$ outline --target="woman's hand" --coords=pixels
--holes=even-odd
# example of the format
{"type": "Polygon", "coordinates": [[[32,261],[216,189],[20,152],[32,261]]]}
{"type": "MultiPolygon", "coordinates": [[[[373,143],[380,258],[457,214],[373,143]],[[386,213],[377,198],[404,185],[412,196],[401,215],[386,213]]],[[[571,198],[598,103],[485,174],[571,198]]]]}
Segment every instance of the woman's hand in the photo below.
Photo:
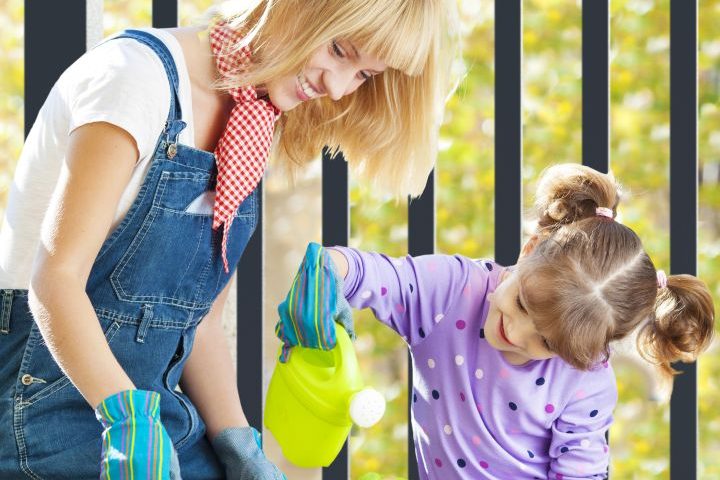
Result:
{"type": "Polygon", "coordinates": [[[252,427],[229,427],[220,432],[211,442],[214,450],[225,469],[228,480],[287,480],[286,476],[272,463],[266,458],[261,448],[261,435],[252,427]]]}
{"type": "Polygon", "coordinates": [[[108,397],[95,408],[95,415],[105,428],[102,434],[101,478],[123,478],[126,474],[131,478],[180,480],[179,462],[172,442],[160,420],[160,396],[157,392],[141,390],[126,390],[108,397]]]}

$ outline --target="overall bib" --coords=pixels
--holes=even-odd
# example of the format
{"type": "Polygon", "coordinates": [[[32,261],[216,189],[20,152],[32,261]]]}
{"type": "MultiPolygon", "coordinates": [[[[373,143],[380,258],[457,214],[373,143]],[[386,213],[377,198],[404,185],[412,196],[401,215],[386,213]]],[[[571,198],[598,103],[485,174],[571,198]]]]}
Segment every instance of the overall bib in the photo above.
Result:
{"type": "MultiPolygon", "coordinates": [[[[114,38],[132,38],[151,47],[164,63],[171,89],[171,106],[165,129],[158,140],[149,170],[136,198],[125,217],[104,242],[92,267],[86,289],[112,352],[138,389],[158,391],[161,395],[161,419],[178,453],[183,479],[224,478],[224,473],[205,435],[205,425],[187,396],[176,390],[185,362],[189,356],[198,324],[208,312],[214,300],[233,275],[235,267],[257,223],[257,193],[250,194],[236,211],[229,238],[227,258],[232,271],[225,274],[221,257],[222,230],[212,231],[212,201],[217,172],[214,154],[177,143],[179,133],[187,125],[182,120],[178,90],[178,75],[172,56],[162,41],[147,32],[128,30],[114,38]],[[199,214],[197,208],[187,209],[199,202],[211,205],[199,214]]],[[[100,473],[101,439],[102,429],[91,408],[51,356],[28,308],[28,290],[0,290],[0,478],[97,479],[100,473]]]]}

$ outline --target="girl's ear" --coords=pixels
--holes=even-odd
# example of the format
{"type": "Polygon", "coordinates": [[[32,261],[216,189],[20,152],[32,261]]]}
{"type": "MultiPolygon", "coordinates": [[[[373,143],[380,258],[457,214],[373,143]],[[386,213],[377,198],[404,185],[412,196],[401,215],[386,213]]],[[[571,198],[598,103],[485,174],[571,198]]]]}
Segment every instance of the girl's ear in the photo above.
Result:
{"type": "Polygon", "coordinates": [[[523,246],[520,254],[518,260],[519,260],[529,255],[534,249],[539,241],[539,237],[536,233],[530,237],[530,238],[523,246]]]}

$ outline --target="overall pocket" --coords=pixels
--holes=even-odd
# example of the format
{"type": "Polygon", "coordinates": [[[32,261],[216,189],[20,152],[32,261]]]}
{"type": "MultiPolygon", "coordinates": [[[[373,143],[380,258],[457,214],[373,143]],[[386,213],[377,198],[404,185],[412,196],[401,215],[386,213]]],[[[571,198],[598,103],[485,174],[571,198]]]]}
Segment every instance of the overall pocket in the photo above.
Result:
{"type": "MultiPolygon", "coordinates": [[[[221,232],[212,230],[212,210],[208,208],[209,194],[214,188],[214,181],[208,172],[184,172],[166,171],[161,173],[151,207],[132,241],[110,276],[112,285],[119,298],[127,301],[149,303],[161,303],[194,309],[208,308],[217,294],[214,287],[216,269],[212,263],[221,262],[219,257],[221,232]]],[[[257,210],[254,194],[245,200],[236,213],[232,227],[252,229],[256,222],[257,210]]]]}
{"type": "MultiPolygon", "coordinates": [[[[27,341],[19,375],[21,385],[23,408],[34,404],[55,394],[71,384],[69,377],[60,369],[48,349],[36,323],[32,327],[27,341]]],[[[114,338],[120,327],[118,322],[99,319],[104,332],[106,341],[111,345],[114,338]]]]}

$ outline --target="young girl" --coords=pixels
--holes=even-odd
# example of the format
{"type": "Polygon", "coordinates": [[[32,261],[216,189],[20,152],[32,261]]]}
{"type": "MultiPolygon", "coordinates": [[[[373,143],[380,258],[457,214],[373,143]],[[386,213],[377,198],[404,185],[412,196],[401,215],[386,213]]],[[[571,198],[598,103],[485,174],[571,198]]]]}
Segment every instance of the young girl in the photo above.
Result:
{"type": "Polygon", "coordinates": [[[516,266],[506,268],[491,261],[444,255],[396,258],[338,246],[327,250],[340,278],[344,277],[344,296],[353,308],[370,307],[378,319],[400,334],[409,345],[413,360],[412,423],[422,479],[554,479],[605,478],[608,467],[609,453],[606,435],[617,399],[616,380],[608,360],[611,343],[640,328],[638,346],[643,355],[671,375],[671,361],[692,361],[711,342],[715,310],[707,287],[690,274],[667,277],[654,266],[634,231],[614,220],[620,193],[612,177],[578,165],[560,165],[547,170],[538,184],[537,201],[539,227],[516,266]]]}
{"type": "Polygon", "coordinates": [[[53,87],[28,137],[18,165],[0,238],[0,466],[0,478],[166,478],[170,459],[177,458],[185,478],[280,478],[281,474],[260,452],[258,433],[248,426],[238,398],[235,375],[219,321],[235,267],[256,224],[258,205],[255,188],[263,174],[271,143],[279,164],[298,168],[319,155],[323,146],[342,149],[352,168],[401,194],[419,194],[432,167],[442,103],[449,90],[445,73],[455,51],[446,27],[452,2],[401,0],[258,0],[232,3],[213,11],[208,27],[130,30],[98,45],[69,67],[53,87]]]}

